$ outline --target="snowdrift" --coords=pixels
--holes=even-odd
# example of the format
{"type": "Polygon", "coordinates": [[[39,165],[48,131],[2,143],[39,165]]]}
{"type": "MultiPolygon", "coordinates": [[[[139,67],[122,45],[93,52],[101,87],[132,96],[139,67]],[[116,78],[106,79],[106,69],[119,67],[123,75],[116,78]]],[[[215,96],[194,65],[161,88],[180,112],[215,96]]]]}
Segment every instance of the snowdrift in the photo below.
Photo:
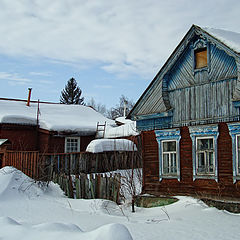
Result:
{"type": "Polygon", "coordinates": [[[67,239],[78,240],[95,240],[99,239],[110,240],[133,240],[128,230],[124,225],[116,223],[114,224],[108,224],[87,232],[82,230],[78,225],[72,223],[56,222],[45,222],[36,224],[20,222],[19,220],[29,215],[31,220],[35,216],[45,219],[49,219],[54,214],[58,218],[57,214],[62,215],[66,214],[71,206],[68,199],[64,196],[62,191],[59,186],[51,182],[48,187],[41,187],[32,179],[27,176],[20,171],[12,167],[5,167],[0,170],[0,223],[1,228],[0,235],[0,240],[15,240],[19,239],[32,240],[32,239],[39,240],[45,239],[46,240],[59,239],[63,240],[67,239]],[[66,199],[67,205],[62,204],[62,199],[66,199]],[[18,216],[18,220],[14,219],[12,215],[18,216]],[[7,211],[9,215],[4,216],[4,212],[7,211]],[[1,208],[4,204],[5,206],[4,211],[1,208]]]}

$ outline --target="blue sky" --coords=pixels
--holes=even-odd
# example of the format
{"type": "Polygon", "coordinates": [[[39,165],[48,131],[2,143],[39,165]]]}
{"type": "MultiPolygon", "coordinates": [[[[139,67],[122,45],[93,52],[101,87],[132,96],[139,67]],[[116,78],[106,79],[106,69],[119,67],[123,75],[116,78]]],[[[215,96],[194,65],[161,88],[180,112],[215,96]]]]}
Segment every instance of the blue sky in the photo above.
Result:
{"type": "Polygon", "coordinates": [[[122,94],[135,101],[137,100],[193,23],[205,27],[221,28],[232,31],[240,32],[240,21],[239,16],[240,2],[235,0],[196,1],[192,0],[171,0],[167,1],[155,0],[118,0],[114,1],[108,0],[93,0],[89,1],[75,0],[0,0],[0,62],[0,97],[15,98],[27,98],[28,87],[33,87],[32,99],[39,99],[43,101],[59,102],[60,93],[69,78],[74,77],[82,90],[86,103],[92,96],[97,103],[105,104],[109,108],[116,105],[122,94]]]}

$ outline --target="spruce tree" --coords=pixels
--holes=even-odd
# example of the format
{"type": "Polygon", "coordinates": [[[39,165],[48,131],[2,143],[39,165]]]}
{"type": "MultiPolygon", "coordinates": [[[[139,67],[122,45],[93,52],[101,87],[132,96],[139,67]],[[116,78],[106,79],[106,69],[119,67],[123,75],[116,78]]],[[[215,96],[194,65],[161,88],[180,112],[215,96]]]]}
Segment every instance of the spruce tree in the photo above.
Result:
{"type": "Polygon", "coordinates": [[[65,104],[76,104],[83,105],[84,103],[84,97],[81,98],[82,91],[77,84],[76,80],[73,78],[70,78],[65,86],[65,90],[64,88],[61,92],[60,101],[60,103],[65,104]]]}

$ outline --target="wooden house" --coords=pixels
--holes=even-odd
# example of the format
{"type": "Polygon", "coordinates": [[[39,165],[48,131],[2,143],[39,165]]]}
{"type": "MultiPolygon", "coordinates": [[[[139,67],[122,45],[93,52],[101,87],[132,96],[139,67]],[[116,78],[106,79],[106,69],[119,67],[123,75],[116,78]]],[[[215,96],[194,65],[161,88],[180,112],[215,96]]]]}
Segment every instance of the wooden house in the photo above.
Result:
{"type": "MultiPolygon", "coordinates": [[[[14,99],[2,99],[0,101],[0,139],[8,139],[8,143],[11,143],[8,149],[18,151],[38,151],[41,153],[60,153],[85,151],[88,144],[95,138],[97,131],[97,123],[100,123],[110,125],[115,125],[114,121],[106,118],[92,108],[81,105],[70,105],[51,103],[31,101],[28,107],[27,105],[27,101],[14,99]]],[[[0,151],[3,151],[3,146],[0,145],[0,151]]]]}
{"type": "Polygon", "coordinates": [[[143,192],[158,195],[188,195],[207,198],[239,200],[240,196],[240,34],[222,30],[202,28],[193,25],[152,81],[127,117],[137,121],[137,129],[141,131],[143,143],[143,192]]]}

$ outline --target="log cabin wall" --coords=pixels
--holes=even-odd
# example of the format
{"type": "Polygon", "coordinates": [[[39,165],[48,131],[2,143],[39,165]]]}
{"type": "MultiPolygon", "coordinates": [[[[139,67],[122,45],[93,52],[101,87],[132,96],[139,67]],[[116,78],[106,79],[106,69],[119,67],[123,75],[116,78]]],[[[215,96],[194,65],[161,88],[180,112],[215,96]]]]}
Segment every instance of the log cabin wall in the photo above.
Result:
{"type": "Polygon", "coordinates": [[[193,179],[192,142],[188,127],[181,127],[180,132],[181,136],[180,145],[180,182],[176,179],[159,179],[159,158],[158,143],[154,131],[146,131],[142,132],[142,136],[144,145],[143,152],[143,160],[144,158],[143,167],[144,171],[143,172],[143,192],[146,193],[158,195],[187,195],[202,198],[227,199],[236,200],[240,198],[240,186],[239,182],[234,183],[233,178],[232,153],[232,140],[226,123],[219,123],[218,128],[219,134],[217,140],[218,150],[217,148],[218,156],[218,180],[210,179],[193,179]]]}
{"type": "Polygon", "coordinates": [[[37,150],[37,131],[36,126],[27,125],[7,124],[0,124],[0,138],[4,139],[8,139],[11,143],[11,149],[16,150],[20,150],[25,151],[25,150],[29,151],[33,151],[37,150]]]}
{"type": "MultiPolygon", "coordinates": [[[[8,149],[19,151],[38,151],[41,153],[65,153],[65,137],[71,137],[71,135],[63,135],[59,136],[56,132],[52,132],[47,130],[41,129],[36,126],[27,125],[13,124],[5,124],[1,123],[0,126],[0,139],[8,139],[11,143],[8,149]]],[[[95,139],[95,136],[91,135],[89,136],[78,136],[80,139],[80,151],[85,151],[87,146],[91,141],[95,139]]]]}

